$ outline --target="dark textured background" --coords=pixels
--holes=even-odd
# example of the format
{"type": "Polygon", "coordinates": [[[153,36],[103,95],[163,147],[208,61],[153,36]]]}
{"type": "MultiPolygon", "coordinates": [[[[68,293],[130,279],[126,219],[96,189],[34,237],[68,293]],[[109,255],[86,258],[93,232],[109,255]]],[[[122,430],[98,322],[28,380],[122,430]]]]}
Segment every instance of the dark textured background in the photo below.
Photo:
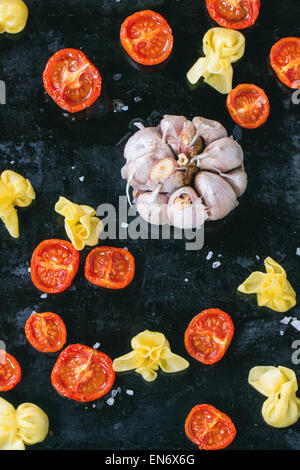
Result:
{"type": "MultiPolygon", "coordinates": [[[[257,306],[255,298],[238,295],[235,288],[254,270],[263,268],[263,259],[269,255],[285,267],[291,284],[299,287],[299,259],[296,255],[299,238],[300,165],[299,106],[291,104],[291,91],[279,83],[268,66],[268,54],[273,43],[283,36],[299,35],[300,1],[264,0],[258,22],[246,35],[246,52],[242,60],[234,66],[234,84],[252,82],[264,88],[270,99],[271,113],[266,125],[255,131],[242,130],[233,124],[226,110],[224,97],[204,84],[192,92],[185,82],[185,73],[199,56],[203,34],[213,25],[204,8],[204,1],[178,0],[120,0],[65,0],[37,1],[27,0],[30,12],[26,31],[19,38],[1,36],[0,76],[7,84],[7,104],[0,106],[0,146],[1,170],[12,169],[29,178],[37,192],[37,199],[28,210],[19,210],[20,238],[14,241],[1,224],[0,313],[0,337],[7,345],[7,350],[19,360],[23,373],[22,381],[15,389],[1,395],[16,405],[27,400],[40,405],[49,415],[52,435],[34,449],[195,449],[184,433],[184,419],[195,404],[208,402],[227,413],[237,426],[237,436],[230,449],[300,449],[300,423],[286,429],[273,429],[265,424],[260,413],[264,398],[247,384],[247,375],[252,366],[269,364],[293,367],[300,381],[299,366],[293,366],[291,343],[300,335],[293,329],[280,338],[278,324],[281,314],[257,306]],[[241,143],[245,152],[245,164],[249,177],[248,189],[239,207],[221,228],[207,227],[204,248],[198,252],[186,252],[182,241],[125,241],[119,246],[127,246],[136,258],[136,277],[126,291],[114,292],[94,288],[85,280],[82,267],[89,249],[81,251],[81,268],[70,289],[64,293],[43,299],[32,284],[28,268],[33,249],[42,240],[53,237],[65,238],[62,218],[54,213],[54,204],[60,195],[93,206],[103,202],[116,203],[126,187],[120,177],[123,145],[116,145],[127,132],[130,120],[135,117],[155,119],[162,113],[203,116],[220,120],[241,143]],[[59,396],[51,386],[50,373],[57,355],[43,355],[28,345],[24,335],[24,325],[32,311],[52,311],[60,314],[66,323],[69,343],[79,342],[91,346],[97,341],[101,343],[100,349],[113,358],[130,351],[130,338],[144,329],[163,331],[170,341],[173,350],[188,359],[183,342],[184,330],[193,316],[207,307],[220,307],[232,316],[236,330],[231,346],[225,357],[214,366],[204,366],[190,358],[190,368],[181,375],[159,375],[155,382],[148,384],[135,372],[116,376],[115,387],[123,388],[112,407],[106,404],[107,396],[93,405],[73,402],[59,396]],[[62,116],[57,108],[44,102],[42,90],[42,72],[49,57],[59,49],[66,47],[81,48],[100,70],[110,97],[121,100],[129,107],[128,111],[89,121],[71,122],[62,116]],[[127,15],[145,7],[163,13],[173,29],[175,44],[172,58],[163,70],[148,74],[136,70],[128,63],[119,44],[119,27],[127,15]],[[211,264],[222,253],[221,267],[214,271],[211,264]],[[205,260],[209,249],[215,253],[212,261],[205,260]],[[115,73],[122,73],[121,81],[112,80],[115,73]],[[125,393],[126,388],[134,390],[133,398],[125,393]],[[134,103],[135,95],[142,98],[141,103],[134,103]]],[[[297,306],[291,313],[300,316],[297,306]]]]}

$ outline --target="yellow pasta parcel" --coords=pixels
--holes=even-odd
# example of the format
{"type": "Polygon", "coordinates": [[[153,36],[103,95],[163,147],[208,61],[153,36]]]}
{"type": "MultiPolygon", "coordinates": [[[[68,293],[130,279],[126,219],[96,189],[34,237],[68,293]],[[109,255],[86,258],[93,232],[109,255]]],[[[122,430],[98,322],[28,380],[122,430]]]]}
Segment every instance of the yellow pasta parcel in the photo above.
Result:
{"type": "Polygon", "coordinates": [[[20,207],[26,207],[30,205],[35,198],[35,193],[30,181],[14,171],[6,170],[2,172],[0,179],[0,216],[11,236],[15,238],[19,238],[19,227],[17,211],[16,212],[15,206],[20,207]]]}
{"type": "Polygon", "coordinates": [[[167,373],[177,372],[186,369],[189,365],[188,361],[177,355],[171,352],[169,343],[162,333],[146,330],[134,337],[131,341],[132,351],[125,355],[114,360],[113,365],[113,369],[117,372],[121,372],[129,370],[134,370],[141,375],[146,381],[150,382],[156,379],[157,375],[156,371],[160,368],[167,373]]]}
{"type": "Polygon", "coordinates": [[[266,423],[273,427],[280,428],[287,427],[297,422],[300,416],[300,400],[296,395],[298,388],[296,376],[293,370],[281,366],[277,367],[271,366],[257,366],[250,370],[248,381],[254,388],[267,397],[262,407],[262,415],[266,423]]]}
{"type": "Polygon", "coordinates": [[[49,421],[47,416],[41,408],[34,404],[30,403],[23,403],[16,409],[7,401],[0,397],[0,450],[25,450],[25,445],[32,445],[43,441],[47,436],[49,429],[49,421]]]}
{"type": "Polygon", "coordinates": [[[28,16],[28,9],[25,3],[21,0],[0,0],[0,33],[7,32],[5,33],[15,34],[21,32],[25,27],[27,22],[28,16]]]}
{"type": "Polygon", "coordinates": [[[55,206],[55,211],[65,217],[65,229],[68,237],[76,249],[80,251],[86,246],[94,246],[98,244],[99,236],[103,229],[103,225],[101,221],[98,217],[95,217],[96,211],[90,206],[76,204],[61,196],[55,206]]]}
{"type": "Polygon", "coordinates": [[[200,57],[187,74],[188,81],[192,84],[196,84],[201,77],[204,77],[204,81],[223,94],[229,93],[232,89],[233,69],[231,64],[237,61],[243,56],[245,49],[245,39],[242,33],[238,31],[225,28],[213,28],[208,30],[203,39],[203,50],[206,57],[200,57]]]}
{"type": "Polygon", "coordinates": [[[266,273],[258,272],[254,272],[238,287],[238,291],[247,294],[257,294],[258,305],[267,307],[275,311],[281,312],[285,312],[287,311],[296,305],[296,294],[288,280],[285,270],[271,258],[267,257],[264,262],[266,270],[266,273]]]}

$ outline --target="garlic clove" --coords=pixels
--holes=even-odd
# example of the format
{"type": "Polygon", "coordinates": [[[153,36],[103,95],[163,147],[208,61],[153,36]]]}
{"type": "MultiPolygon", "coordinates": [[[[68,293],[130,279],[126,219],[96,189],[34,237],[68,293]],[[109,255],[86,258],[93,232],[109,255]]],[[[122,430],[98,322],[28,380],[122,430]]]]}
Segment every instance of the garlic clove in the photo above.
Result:
{"type": "Polygon", "coordinates": [[[201,136],[204,141],[205,147],[215,140],[220,139],[227,136],[227,132],[223,125],[217,121],[212,120],[201,117],[194,117],[192,121],[196,129],[197,134],[201,136]]]}
{"type": "Polygon", "coordinates": [[[217,220],[222,218],[229,214],[238,204],[237,198],[235,192],[229,183],[217,174],[205,171],[199,171],[195,178],[194,186],[198,194],[202,199],[207,209],[208,216],[209,220],[217,220]]]}
{"type": "Polygon", "coordinates": [[[160,187],[158,186],[154,191],[141,193],[137,196],[136,200],[136,204],[137,210],[141,217],[147,222],[151,224],[158,225],[164,225],[169,223],[167,212],[167,207],[169,198],[168,195],[159,193],[160,187]]]}
{"type": "Polygon", "coordinates": [[[220,173],[218,174],[228,181],[231,185],[235,192],[237,197],[239,197],[243,195],[246,190],[248,181],[247,174],[242,166],[238,168],[233,170],[227,173],[218,172],[220,173]]]}
{"type": "Polygon", "coordinates": [[[178,189],[171,194],[168,204],[167,212],[170,224],[181,229],[192,229],[199,228],[203,225],[206,218],[206,210],[201,199],[197,194],[194,189],[189,186],[185,186],[178,189]]]}
{"type": "Polygon", "coordinates": [[[206,147],[203,153],[193,158],[192,161],[196,161],[199,169],[204,170],[213,170],[217,169],[218,171],[226,173],[241,166],[243,163],[243,152],[241,147],[235,140],[231,138],[227,137],[220,139],[213,142],[206,147]]]}

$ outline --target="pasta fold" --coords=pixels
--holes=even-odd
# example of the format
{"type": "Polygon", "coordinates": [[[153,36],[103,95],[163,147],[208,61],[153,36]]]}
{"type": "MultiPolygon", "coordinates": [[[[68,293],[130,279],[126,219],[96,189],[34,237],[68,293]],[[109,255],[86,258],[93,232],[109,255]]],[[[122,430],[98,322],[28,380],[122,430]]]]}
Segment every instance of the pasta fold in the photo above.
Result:
{"type": "Polygon", "coordinates": [[[98,244],[99,236],[103,229],[103,225],[101,221],[98,217],[95,217],[96,212],[92,207],[85,205],[78,205],[70,201],[64,197],[60,197],[55,206],[55,211],[65,217],[65,229],[68,237],[76,249],[80,251],[86,246],[94,246],[98,244]]]}
{"type": "Polygon", "coordinates": [[[0,217],[3,221],[7,229],[12,237],[17,238],[19,237],[19,226],[17,212],[14,206],[22,207],[26,207],[30,205],[35,198],[35,193],[30,181],[14,171],[6,170],[2,172],[0,179],[0,217]]]}
{"type": "Polygon", "coordinates": [[[0,450],[25,450],[24,443],[30,445],[35,444],[44,440],[48,434],[49,426],[48,418],[42,409],[35,405],[30,403],[25,403],[19,406],[17,410],[7,401],[0,397],[0,450]]]}
{"type": "Polygon", "coordinates": [[[272,259],[269,257],[264,260],[266,271],[266,273],[254,272],[238,287],[238,291],[247,294],[257,294],[257,301],[259,306],[265,306],[275,311],[281,312],[285,312],[287,311],[296,305],[296,294],[288,280],[284,269],[272,259]]]}
{"type": "Polygon", "coordinates": [[[231,63],[235,62],[243,56],[245,49],[245,39],[242,33],[234,30],[223,28],[213,28],[208,30],[203,39],[203,49],[205,56],[200,58],[187,73],[187,79],[192,84],[196,84],[201,77],[204,77],[204,81],[221,93],[226,94],[230,92],[232,88],[233,70],[231,63]]]}
{"type": "Polygon", "coordinates": [[[0,5],[0,33],[6,32],[11,34],[15,34],[21,32],[25,27],[27,21],[28,15],[28,9],[25,3],[21,0],[1,0],[0,5]]]}
{"type": "Polygon", "coordinates": [[[296,376],[293,370],[281,366],[277,367],[271,366],[257,366],[250,370],[248,381],[254,388],[267,397],[262,408],[262,414],[265,422],[271,426],[278,428],[287,427],[297,422],[300,416],[300,400],[296,395],[298,388],[296,376]]]}
{"type": "Polygon", "coordinates": [[[155,380],[157,376],[157,370],[160,368],[167,373],[177,372],[186,369],[189,365],[188,361],[177,355],[171,352],[169,343],[162,333],[146,330],[131,339],[131,345],[133,350],[129,353],[114,360],[113,365],[113,369],[117,372],[121,372],[134,369],[137,373],[141,374],[144,379],[149,382],[155,380]]]}

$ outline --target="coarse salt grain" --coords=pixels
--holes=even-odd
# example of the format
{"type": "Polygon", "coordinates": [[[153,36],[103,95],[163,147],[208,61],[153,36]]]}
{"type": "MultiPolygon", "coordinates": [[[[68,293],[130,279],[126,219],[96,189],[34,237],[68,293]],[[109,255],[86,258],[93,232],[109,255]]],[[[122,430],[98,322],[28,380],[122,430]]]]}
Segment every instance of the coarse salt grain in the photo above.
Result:
{"type": "Polygon", "coordinates": [[[86,177],[82,176],[78,178],[80,179],[79,180],[82,182],[83,182],[85,178],[86,177]]]}
{"type": "Polygon", "coordinates": [[[126,395],[127,394],[131,396],[135,394],[134,393],[133,390],[131,390],[127,389],[126,391],[126,395]]]}
{"type": "Polygon", "coordinates": [[[31,272],[31,268],[29,266],[28,268],[28,272],[30,273],[31,272]]]}
{"type": "Polygon", "coordinates": [[[100,343],[98,342],[97,342],[93,345],[93,349],[98,349],[100,347],[100,343]]]}
{"type": "Polygon", "coordinates": [[[288,324],[290,321],[292,317],[286,317],[286,316],[280,320],[280,323],[284,324],[288,324]]]}
{"type": "Polygon", "coordinates": [[[216,269],[221,266],[221,264],[218,260],[216,263],[215,261],[212,265],[212,268],[215,269],[216,269]]]}
{"type": "Polygon", "coordinates": [[[213,254],[213,252],[211,251],[209,251],[206,257],[206,260],[210,260],[212,258],[213,254]]]}
{"type": "Polygon", "coordinates": [[[292,326],[298,331],[300,331],[300,321],[298,319],[294,318],[293,319],[291,323],[292,326]]]}
{"type": "Polygon", "coordinates": [[[299,256],[300,256],[300,247],[297,247],[296,251],[296,255],[299,256]]]}
{"type": "Polygon", "coordinates": [[[188,282],[188,278],[186,278],[185,277],[184,282],[188,282]]]}
{"type": "Polygon", "coordinates": [[[47,297],[47,293],[45,293],[40,296],[42,299],[46,299],[47,297]]]}
{"type": "Polygon", "coordinates": [[[105,402],[110,406],[112,406],[113,405],[115,400],[113,400],[115,399],[111,397],[105,402]]]}

